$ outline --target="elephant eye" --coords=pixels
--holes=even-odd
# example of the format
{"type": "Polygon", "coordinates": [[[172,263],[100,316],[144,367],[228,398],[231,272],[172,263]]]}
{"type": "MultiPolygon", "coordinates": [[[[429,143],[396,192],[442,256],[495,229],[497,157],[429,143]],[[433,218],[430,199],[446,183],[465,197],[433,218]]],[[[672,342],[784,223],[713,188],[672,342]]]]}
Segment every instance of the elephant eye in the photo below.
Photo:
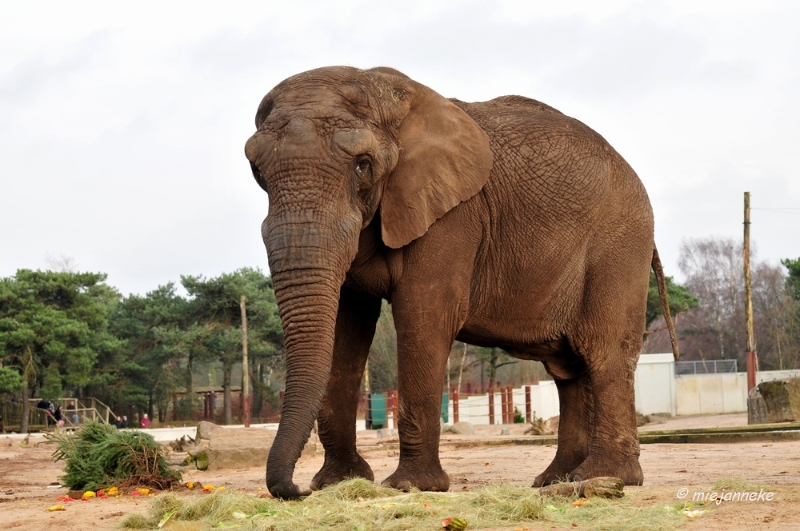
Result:
{"type": "Polygon", "coordinates": [[[251,171],[255,179],[261,188],[268,192],[266,187],[266,183],[260,171],[256,165],[250,162],[251,171]]]}
{"type": "Polygon", "coordinates": [[[371,160],[367,157],[362,157],[356,161],[355,172],[361,177],[365,177],[368,173],[370,169],[371,165],[371,160]]]}
{"type": "Polygon", "coordinates": [[[262,177],[260,170],[258,169],[256,165],[251,162],[250,163],[251,170],[252,172],[254,177],[257,181],[261,181],[262,177]]]}

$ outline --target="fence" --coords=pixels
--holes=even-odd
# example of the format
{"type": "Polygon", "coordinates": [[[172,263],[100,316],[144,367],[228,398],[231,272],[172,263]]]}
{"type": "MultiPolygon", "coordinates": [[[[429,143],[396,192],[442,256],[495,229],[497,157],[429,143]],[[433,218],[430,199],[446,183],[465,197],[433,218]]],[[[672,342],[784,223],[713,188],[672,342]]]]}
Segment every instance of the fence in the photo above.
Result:
{"type": "MultiPolygon", "coordinates": [[[[510,424],[516,422],[530,422],[535,418],[548,418],[558,415],[558,397],[554,381],[543,381],[538,384],[514,388],[508,386],[490,389],[486,394],[462,396],[456,387],[452,388],[449,393],[443,393],[440,414],[443,422],[450,423],[465,421],[478,425],[510,424]]],[[[366,404],[366,429],[397,428],[398,410],[398,394],[395,389],[384,393],[374,393],[364,397],[366,404]]]]}
{"type": "MultiPolygon", "coordinates": [[[[73,398],[56,399],[52,401],[55,407],[59,407],[64,426],[68,428],[75,428],[88,420],[96,420],[107,423],[111,422],[115,417],[109,406],[92,397],[79,399],[73,398]]],[[[55,417],[45,409],[36,407],[42,399],[29,399],[28,432],[46,431],[54,429],[57,424],[55,417]]],[[[19,432],[21,428],[22,413],[23,409],[21,403],[5,401],[0,404],[0,418],[2,422],[0,426],[0,432],[19,432]]]]}
{"type": "Polygon", "coordinates": [[[737,373],[737,360],[733,359],[729,360],[712,360],[690,361],[675,361],[675,376],[702,374],[710,374],[733,373],[737,373]]]}
{"type": "MultiPolygon", "coordinates": [[[[736,360],[711,360],[704,362],[675,362],[672,353],[640,355],[634,378],[636,409],[641,414],[667,413],[673,415],[719,414],[746,411],[746,374],[735,372],[737,368],[736,360]]],[[[537,384],[511,389],[510,396],[507,388],[493,390],[484,394],[460,394],[451,389],[451,394],[445,394],[447,405],[442,417],[445,422],[467,421],[476,425],[483,425],[513,422],[515,408],[526,421],[534,417],[546,419],[559,414],[559,402],[555,381],[542,381],[537,384]]],[[[383,412],[382,422],[386,423],[386,427],[395,427],[397,392],[393,390],[384,402],[389,405],[375,406],[383,412]]],[[[757,382],[800,375],[800,370],[762,371],[757,373],[757,382]]]]}

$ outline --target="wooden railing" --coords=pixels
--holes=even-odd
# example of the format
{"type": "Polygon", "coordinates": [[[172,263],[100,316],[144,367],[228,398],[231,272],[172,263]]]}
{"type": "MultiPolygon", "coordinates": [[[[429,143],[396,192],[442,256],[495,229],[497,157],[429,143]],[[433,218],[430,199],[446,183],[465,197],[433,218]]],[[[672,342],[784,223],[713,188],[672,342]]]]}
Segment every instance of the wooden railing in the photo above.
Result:
{"type": "MultiPolygon", "coordinates": [[[[107,423],[112,422],[116,418],[110,407],[95,398],[80,398],[74,398],[57,399],[52,401],[56,406],[60,406],[62,419],[66,428],[76,428],[88,420],[94,420],[107,423]],[[74,408],[68,409],[72,403],[74,408]]],[[[28,432],[52,431],[56,426],[56,421],[47,411],[36,407],[42,399],[29,399],[30,407],[28,422],[28,432]]],[[[20,432],[22,415],[22,403],[3,401],[0,405],[0,417],[2,421],[0,431],[7,433],[14,432],[20,432]]]]}

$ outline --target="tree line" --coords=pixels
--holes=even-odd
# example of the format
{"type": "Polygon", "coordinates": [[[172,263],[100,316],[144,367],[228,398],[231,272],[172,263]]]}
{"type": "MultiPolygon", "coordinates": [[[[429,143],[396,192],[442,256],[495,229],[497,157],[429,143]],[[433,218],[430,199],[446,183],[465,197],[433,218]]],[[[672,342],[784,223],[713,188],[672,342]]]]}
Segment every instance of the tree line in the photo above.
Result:
{"type": "MultiPolygon", "coordinates": [[[[686,239],[680,246],[679,266],[685,279],[684,289],[697,301],[693,307],[679,314],[676,325],[682,355],[682,359],[698,361],[728,359],[737,360],[740,371],[745,367],[747,346],[742,241],[731,238],[686,239]]],[[[800,369],[800,259],[783,259],[779,265],[757,260],[756,253],[751,252],[752,301],[754,318],[754,331],[759,370],[800,369]]],[[[669,342],[663,330],[663,320],[655,323],[655,331],[645,344],[645,352],[669,352],[669,342]]]]}
{"type": "MultiPolygon", "coordinates": [[[[108,404],[116,412],[139,411],[159,420],[188,419],[202,410],[197,381],[202,380],[203,388],[223,388],[223,422],[231,423],[236,413],[231,391],[241,384],[242,339],[240,299],[244,295],[248,322],[249,374],[254,397],[252,415],[258,419],[265,410],[277,411],[285,369],[283,336],[271,279],[258,269],[243,268],[217,277],[181,276],[180,286],[169,282],[144,295],[121,296],[102,273],[20,270],[13,276],[0,279],[0,394],[48,399],[93,396],[108,404]]],[[[736,359],[744,367],[746,341],[741,243],[729,238],[686,239],[681,246],[679,263],[685,282],[680,285],[667,276],[667,290],[684,360],[736,359]]],[[[751,259],[753,304],[760,370],[800,368],[800,258],[783,260],[779,266],[751,259]]],[[[452,348],[445,385],[476,393],[501,385],[518,385],[549,378],[540,363],[516,360],[499,348],[482,348],[456,342],[452,348]]],[[[396,336],[390,306],[384,301],[370,353],[365,388],[377,393],[397,388],[396,336]]],[[[670,352],[670,347],[654,277],[651,273],[647,304],[644,352],[670,352]]]]}
{"type": "MultiPolygon", "coordinates": [[[[14,276],[0,280],[0,393],[51,400],[65,396],[98,398],[119,414],[133,409],[165,422],[169,410],[174,419],[191,418],[202,406],[194,391],[199,367],[222,373],[224,423],[232,423],[232,388],[242,383],[233,381],[234,366],[241,363],[242,344],[240,299],[244,296],[248,322],[248,344],[255,417],[265,404],[278,405],[277,395],[270,384],[284,370],[283,336],[270,277],[257,269],[244,268],[218,277],[182,276],[180,284],[186,294],[181,294],[174,283],[165,284],[146,294],[122,297],[116,289],[106,283],[107,275],[100,273],[19,270],[14,276]]],[[[27,419],[29,400],[22,400],[24,423],[27,419]]]]}

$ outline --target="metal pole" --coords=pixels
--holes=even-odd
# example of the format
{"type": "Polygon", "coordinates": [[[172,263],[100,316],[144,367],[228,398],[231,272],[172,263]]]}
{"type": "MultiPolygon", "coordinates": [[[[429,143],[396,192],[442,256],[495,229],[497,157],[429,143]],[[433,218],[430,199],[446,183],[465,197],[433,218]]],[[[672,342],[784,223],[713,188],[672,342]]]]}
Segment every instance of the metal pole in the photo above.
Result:
{"type": "Polygon", "coordinates": [[[750,192],[744,192],[744,233],[743,256],[745,284],[745,293],[747,336],[747,363],[748,393],[755,385],[755,381],[757,369],[757,361],[756,348],[754,336],[752,300],[751,289],[750,256],[750,192]]]}
{"type": "Polygon", "coordinates": [[[243,361],[242,376],[243,380],[242,389],[243,415],[243,422],[246,428],[250,426],[250,407],[249,400],[250,396],[249,381],[248,341],[247,334],[248,329],[245,303],[246,299],[243,294],[240,298],[240,305],[242,324],[243,361]]]}

